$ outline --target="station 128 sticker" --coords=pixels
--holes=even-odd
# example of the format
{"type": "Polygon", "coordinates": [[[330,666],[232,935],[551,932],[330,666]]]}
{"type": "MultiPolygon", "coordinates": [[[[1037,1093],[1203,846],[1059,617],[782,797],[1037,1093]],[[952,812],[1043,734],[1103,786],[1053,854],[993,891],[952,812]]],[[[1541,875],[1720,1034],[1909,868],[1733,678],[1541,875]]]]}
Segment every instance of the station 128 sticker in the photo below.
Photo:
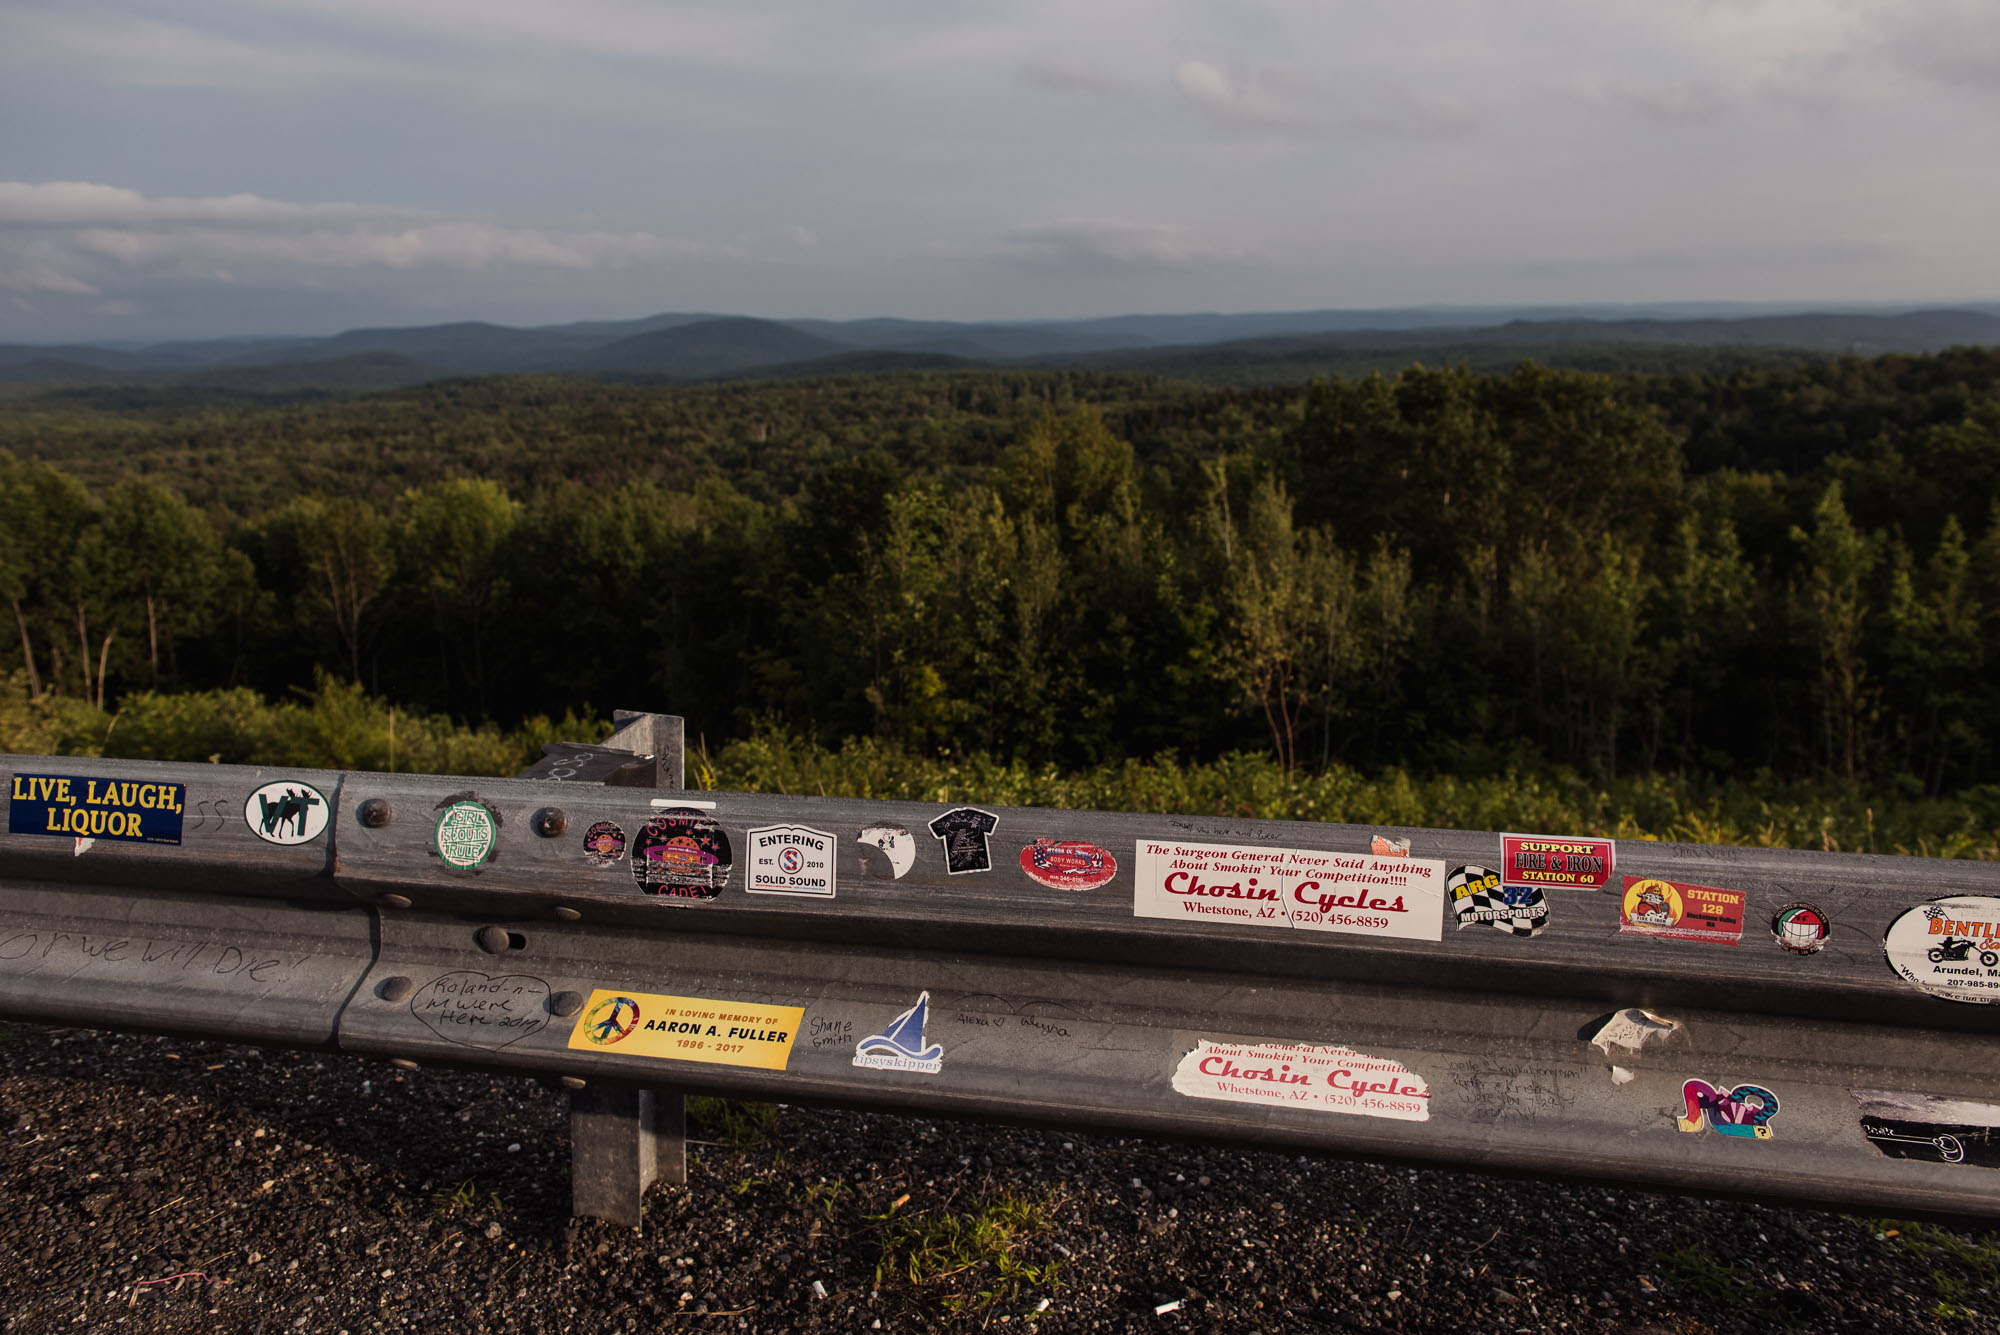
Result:
{"type": "Polygon", "coordinates": [[[2000,999],[2000,899],[1986,896],[1954,896],[1915,906],[1894,920],[1885,934],[1884,945],[1888,965],[1900,977],[1930,995],[1959,1002],[1992,1003],[2000,999]]]}

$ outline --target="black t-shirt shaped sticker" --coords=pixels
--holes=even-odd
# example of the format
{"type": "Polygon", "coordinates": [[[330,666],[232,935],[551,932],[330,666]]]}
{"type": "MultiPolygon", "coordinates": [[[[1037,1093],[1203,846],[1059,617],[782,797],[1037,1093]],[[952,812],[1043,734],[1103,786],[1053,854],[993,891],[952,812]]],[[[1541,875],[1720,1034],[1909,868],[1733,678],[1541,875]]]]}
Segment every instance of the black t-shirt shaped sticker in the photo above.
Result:
{"type": "Polygon", "coordinates": [[[998,825],[997,817],[991,813],[971,807],[960,807],[948,811],[931,822],[928,828],[943,844],[949,874],[959,874],[990,871],[991,865],[988,837],[998,825]]]}

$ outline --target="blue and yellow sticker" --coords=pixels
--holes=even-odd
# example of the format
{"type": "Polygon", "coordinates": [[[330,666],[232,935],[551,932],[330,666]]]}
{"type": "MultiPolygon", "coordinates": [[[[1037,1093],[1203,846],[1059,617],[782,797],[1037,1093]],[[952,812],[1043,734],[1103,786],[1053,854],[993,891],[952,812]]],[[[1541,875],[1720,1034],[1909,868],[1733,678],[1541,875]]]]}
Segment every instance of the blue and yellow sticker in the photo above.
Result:
{"type": "Polygon", "coordinates": [[[9,833],[127,841],[177,845],[181,844],[185,785],[76,776],[14,774],[9,787],[9,833]]]}

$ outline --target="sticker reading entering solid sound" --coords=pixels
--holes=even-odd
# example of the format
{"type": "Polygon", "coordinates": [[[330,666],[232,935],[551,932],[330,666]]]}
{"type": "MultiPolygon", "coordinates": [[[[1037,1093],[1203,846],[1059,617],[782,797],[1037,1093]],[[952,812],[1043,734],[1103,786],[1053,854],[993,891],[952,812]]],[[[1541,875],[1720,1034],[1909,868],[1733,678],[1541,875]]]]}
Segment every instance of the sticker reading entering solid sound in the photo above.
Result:
{"type": "Polygon", "coordinates": [[[595,989],[579,1016],[566,1045],[570,1050],[606,1052],[663,1059],[784,1070],[804,1013],[803,1008],[732,1001],[595,989]]]}
{"type": "Polygon", "coordinates": [[[72,776],[15,774],[10,784],[9,833],[177,845],[181,843],[185,785],[72,776]]]}
{"type": "Polygon", "coordinates": [[[747,837],[747,892],[829,898],[835,897],[836,837],[829,833],[794,825],[779,825],[749,830],[747,837]]]}

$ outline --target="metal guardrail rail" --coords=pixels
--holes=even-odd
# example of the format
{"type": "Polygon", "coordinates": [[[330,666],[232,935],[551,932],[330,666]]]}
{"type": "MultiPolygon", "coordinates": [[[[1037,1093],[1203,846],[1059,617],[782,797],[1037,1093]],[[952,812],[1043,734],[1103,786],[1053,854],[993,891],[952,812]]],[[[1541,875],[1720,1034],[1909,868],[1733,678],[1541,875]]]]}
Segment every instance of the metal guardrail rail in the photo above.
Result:
{"type": "Polygon", "coordinates": [[[0,840],[0,1015],[19,1020],[162,1032],[561,1078],[578,1093],[577,1209],[635,1223],[645,1181],[678,1172],[678,1092],[878,1107],[1591,1179],[1714,1195],[1986,1220],[2000,1218],[2000,1034],[2000,866],[1909,858],[1201,817],[679,791],[679,720],[633,714],[607,747],[558,747],[524,779],[504,780],[0,756],[10,821],[0,840]]]}

